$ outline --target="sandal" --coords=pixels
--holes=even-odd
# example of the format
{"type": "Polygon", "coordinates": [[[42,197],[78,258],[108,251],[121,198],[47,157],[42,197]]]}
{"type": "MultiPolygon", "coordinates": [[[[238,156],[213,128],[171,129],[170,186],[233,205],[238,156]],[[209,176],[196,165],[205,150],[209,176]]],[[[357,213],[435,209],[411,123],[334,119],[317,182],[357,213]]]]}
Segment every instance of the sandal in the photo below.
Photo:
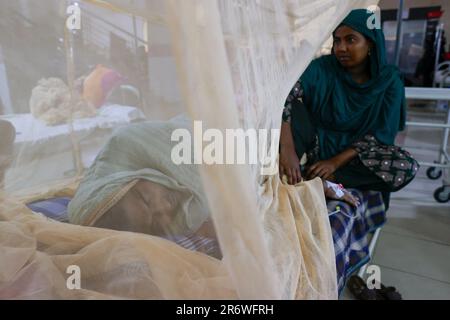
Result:
{"type": "Polygon", "coordinates": [[[377,289],[377,293],[384,299],[382,300],[403,300],[402,296],[401,295],[397,290],[395,287],[386,287],[382,284],[379,285],[381,285],[381,289],[377,289]]]}
{"type": "Polygon", "coordinates": [[[350,291],[354,296],[356,299],[361,300],[380,300],[380,298],[375,289],[370,289],[368,288],[366,283],[365,282],[361,277],[355,275],[351,277],[350,278],[347,285],[350,291]]]}

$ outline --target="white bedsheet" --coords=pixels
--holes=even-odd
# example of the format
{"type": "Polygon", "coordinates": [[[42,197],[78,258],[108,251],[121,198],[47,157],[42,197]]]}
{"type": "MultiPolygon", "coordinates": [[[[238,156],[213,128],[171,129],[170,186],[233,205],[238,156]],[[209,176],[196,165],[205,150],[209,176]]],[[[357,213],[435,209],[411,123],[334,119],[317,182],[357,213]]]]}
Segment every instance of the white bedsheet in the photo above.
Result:
{"type": "MultiPolygon", "coordinates": [[[[108,105],[99,109],[97,116],[92,118],[78,119],[74,120],[73,127],[75,133],[88,133],[97,129],[109,129],[118,126],[145,119],[145,115],[138,109],[134,107],[117,105],[108,105]]],[[[69,131],[69,125],[65,124],[53,126],[48,126],[40,120],[34,118],[32,114],[14,114],[0,117],[2,119],[11,122],[17,131],[15,143],[20,144],[26,142],[42,143],[52,139],[68,135],[69,131]]]]}
{"type": "MultiPolygon", "coordinates": [[[[9,192],[15,192],[19,185],[26,185],[30,188],[46,182],[56,181],[74,175],[75,169],[73,147],[69,134],[69,125],[48,126],[43,122],[35,118],[30,114],[15,114],[0,117],[12,123],[17,132],[14,147],[14,164],[7,170],[5,180],[5,189],[9,192]],[[31,159],[38,159],[41,161],[31,161],[31,159]]],[[[145,120],[145,115],[138,109],[134,107],[115,105],[109,105],[100,108],[96,117],[74,120],[73,126],[76,138],[79,143],[81,160],[84,168],[90,167],[96,156],[115,128],[135,122],[145,120]]]]}

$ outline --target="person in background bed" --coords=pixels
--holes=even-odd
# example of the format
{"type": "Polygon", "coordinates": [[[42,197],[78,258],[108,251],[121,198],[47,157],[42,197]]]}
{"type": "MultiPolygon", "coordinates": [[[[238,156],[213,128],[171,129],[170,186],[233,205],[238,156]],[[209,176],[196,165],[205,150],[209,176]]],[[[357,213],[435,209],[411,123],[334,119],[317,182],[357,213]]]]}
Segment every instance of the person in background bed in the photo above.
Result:
{"type": "Polygon", "coordinates": [[[296,184],[304,178],[311,179],[316,177],[342,184],[347,188],[378,191],[388,194],[401,189],[413,180],[419,167],[409,153],[394,145],[394,141],[398,132],[405,128],[406,108],[404,87],[399,71],[396,67],[386,64],[385,41],[382,30],[369,28],[367,23],[372,14],[366,10],[353,10],[333,33],[334,42],[332,54],[321,57],[312,62],[295,85],[287,99],[283,114],[280,148],[280,174],[286,175],[290,184],[296,184]]]}

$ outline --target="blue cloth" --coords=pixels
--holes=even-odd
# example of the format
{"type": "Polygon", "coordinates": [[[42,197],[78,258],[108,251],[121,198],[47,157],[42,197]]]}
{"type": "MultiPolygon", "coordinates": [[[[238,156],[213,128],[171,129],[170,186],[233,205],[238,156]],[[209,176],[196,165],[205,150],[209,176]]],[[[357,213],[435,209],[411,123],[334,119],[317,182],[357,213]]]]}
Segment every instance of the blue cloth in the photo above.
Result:
{"type": "Polygon", "coordinates": [[[39,201],[34,202],[27,205],[29,209],[35,212],[40,213],[51,219],[56,220],[62,222],[68,222],[68,205],[71,200],[72,199],[65,197],[61,198],[57,198],[39,201]]]}
{"type": "Polygon", "coordinates": [[[370,261],[368,235],[384,225],[386,221],[386,212],[381,192],[367,191],[360,191],[353,189],[349,189],[354,196],[358,198],[360,202],[360,206],[356,209],[345,203],[337,201],[330,201],[327,203],[329,212],[335,212],[338,205],[341,211],[330,216],[330,223],[333,237],[336,259],[337,278],[339,293],[344,289],[347,279],[356,271],[370,261]]]}

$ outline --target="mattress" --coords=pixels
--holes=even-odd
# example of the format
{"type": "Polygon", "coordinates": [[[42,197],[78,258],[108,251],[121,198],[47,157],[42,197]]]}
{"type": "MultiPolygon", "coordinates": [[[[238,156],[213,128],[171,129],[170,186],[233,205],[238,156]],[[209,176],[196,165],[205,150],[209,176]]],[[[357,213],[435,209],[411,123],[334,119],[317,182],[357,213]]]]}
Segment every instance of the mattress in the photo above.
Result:
{"type": "MultiPolygon", "coordinates": [[[[44,143],[48,141],[62,137],[67,137],[70,131],[69,124],[64,124],[53,126],[48,126],[40,120],[35,118],[31,113],[27,114],[17,114],[2,116],[0,118],[10,122],[16,128],[16,139],[15,143],[19,145],[25,143],[30,142],[35,144],[44,143]]],[[[145,119],[145,115],[139,109],[129,106],[111,105],[100,108],[96,117],[80,119],[75,119],[73,123],[73,131],[78,134],[91,132],[97,129],[110,129],[118,126],[145,119]]]]}

